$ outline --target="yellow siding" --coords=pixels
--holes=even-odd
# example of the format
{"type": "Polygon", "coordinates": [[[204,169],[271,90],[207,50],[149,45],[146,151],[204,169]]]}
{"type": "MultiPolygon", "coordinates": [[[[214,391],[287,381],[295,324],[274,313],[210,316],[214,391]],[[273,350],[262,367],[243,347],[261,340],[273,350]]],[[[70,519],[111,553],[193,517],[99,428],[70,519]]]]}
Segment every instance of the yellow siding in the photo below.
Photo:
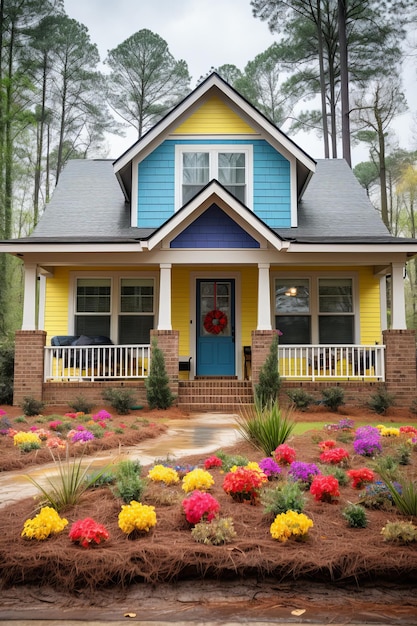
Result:
{"type": "Polygon", "coordinates": [[[257,304],[258,282],[258,271],[256,267],[250,267],[246,268],[242,268],[241,275],[241,330],[242,346],[251,345],[252,338],[251,335],[251,331],[257,328],[257,304]]]}
{"type": "Polygon", "coordinates": [[[64,335],[68,334],[68,303],[69,281],[69,270],[66,268],[56,268],[54,277],[46,279],[46,296],[45,319],[45,329],[47,333],[47,344],[49,344],[51,337],[57,335],[64,335]]]}
{"type": "Polygon", "coordinates": [[[219,97],[212,97],[175,130],[173,134],[256,134],[254,129],[250,126],[232,110],[219,97]]]}
{"type": "Polygon", "coordinates": [[[172,328],[179,331],[179,355],[190,355],[190,272],[189,268],[179,267],[174,267],[172,273],[172,328]]]}

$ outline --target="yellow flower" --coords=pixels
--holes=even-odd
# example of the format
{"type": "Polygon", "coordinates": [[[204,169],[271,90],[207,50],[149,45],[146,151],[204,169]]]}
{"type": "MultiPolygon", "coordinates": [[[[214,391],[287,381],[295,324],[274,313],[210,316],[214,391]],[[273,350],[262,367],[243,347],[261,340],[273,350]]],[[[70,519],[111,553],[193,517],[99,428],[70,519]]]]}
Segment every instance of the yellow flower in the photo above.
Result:
{"type": "Polygon", "coordinates": [[[289,510],[286,513],[278,514],[275,519],[270,528],[271,536],[281,542],[287,541],[292,535],[298,538],[303,538],[307,535],[309,528],[313,527],[313,521],[304,514],[289,510]]]}
{"type": "Polygon", "coordinates": [[[28,519],[25,521],[21,536],[30,539],[34,539],[43,540],[49,537],[52,534],[60,533],[68,524],[68,520],[60,517],[56,510],[51,507],[43,507],[39,513],[32,519],[28,519]]]}
{"type": "Polygon", "coordinates": [[[195,468],[197,469],[192,470],[185,475],[183,479],[182,489],[187,493],[197,490],[204,491],[210,488],[214,484],[214,480],[212,476],[208,471],[199,468],[195,468]]]}
{"type": "Polygon", "coordinates": [[[15,434],[13,438],[15,446],[21,446],[27,444],[39,444],[39,447],[41,447],[41,440],[36,433],[20,431],[15,434]]]}
{"type": "Polygon", "coordinates": [[[160,464],[154,466],[148,473],[148,478],[156,482],[163,482],[168,485],[178,483],[180,479],[176,470],[172,468],[164,466],[160,464]]]}
{"type": "Polygon", "coordinates": [[[396,437],[400,436],[400,429],[395,427],[386,427],[384,426],[380,428],[380,432],[381,436],[388,437],[392,436],[396,437]]]}
{"type": "Polygon", "coordinates": [[[157,522],[155,507],[141,504],[136,501],[132,500],[129,505],[123,505],[118,517],[118,524],[120,529],[127,534],[129,534],[136,530],[139,531],[144,531],[148,532],[151,528],[155,526],[157,522]]]}

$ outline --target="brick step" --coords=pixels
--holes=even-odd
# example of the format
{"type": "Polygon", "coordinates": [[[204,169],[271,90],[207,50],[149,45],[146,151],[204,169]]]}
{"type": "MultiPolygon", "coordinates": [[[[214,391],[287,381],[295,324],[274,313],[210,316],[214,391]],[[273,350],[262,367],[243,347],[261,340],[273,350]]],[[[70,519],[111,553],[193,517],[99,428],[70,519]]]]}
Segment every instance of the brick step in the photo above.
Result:
{"type": "Polygon", "coordinates": [[[251,405],[253,402],[253,395],[252,386],[249,381],[240,381],[235,379],[219,378],[211,379],[201,379],[190,381],[179,381],[178,406],[185,410],[237,412],[243,405],[251,405]]]}

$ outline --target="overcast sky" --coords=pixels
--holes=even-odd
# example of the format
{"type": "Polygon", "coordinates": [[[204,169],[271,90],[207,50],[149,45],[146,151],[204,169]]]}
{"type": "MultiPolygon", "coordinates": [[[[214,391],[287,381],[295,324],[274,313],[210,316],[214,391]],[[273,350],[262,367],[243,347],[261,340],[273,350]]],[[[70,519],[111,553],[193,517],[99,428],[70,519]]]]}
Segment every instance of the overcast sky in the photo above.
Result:
{"type": "MultiPolygon", "coordinates": [[[[170,51],[176,60],[185,59],[192,79],[191,86],[195,86],[199,78],[212,68],[225,64],[233,64],[243,71],[247,62],[268,48],[275,41],[266,23],[253,16],[249,0],[63,0],[68,16],[87,26],[92,42],[97,45],[102,61],[106,58],[108,50],[112,49],[136,32],[146,28],[161,36],[167,43],[170,51]]],[[[322,142],[312,134],[302,134],[291,137],[314,158],[322,158],[322,142]]],[[[411,115],[403,116],[397,123],[402,147],[407,149],[416,148],[417,139],[412,140],[411,115]]],[[[412,111],[416,111],[417,92],[416,83],[416,61],[411,61],[408,66],[406,82],[408,101],[412,111]]],[[[123,139],[119,138],[110,139],[109,157],[118,157],[136,138],[133,134],[123,139]]],[[[354,163],[367,158],[367,150],[362,148],[353,152],[354,163]]]]}

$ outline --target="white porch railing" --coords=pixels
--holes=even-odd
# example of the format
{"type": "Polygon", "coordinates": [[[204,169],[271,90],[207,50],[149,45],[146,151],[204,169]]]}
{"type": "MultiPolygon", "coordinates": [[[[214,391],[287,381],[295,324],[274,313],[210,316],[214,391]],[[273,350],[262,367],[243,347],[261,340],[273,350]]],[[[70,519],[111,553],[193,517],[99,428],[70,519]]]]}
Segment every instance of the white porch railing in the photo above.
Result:
{"type": "Polygon", "coordinates": [[[286,379],[311,380],[313,381],[325,379],[350,380],[376,380],[381,382],[385,380],[385,365],[384,354],[385,346],[380,345],[279,345],[279,370],[281,378],[286,379]]]}
{"type": "Polygon", "coordinates": [[[120,379],[147,378],[150,364],[150,344],[143,345],[105,345],[60,347],[50,346],[45,346],[44,371],[44,381],[50,381],[71,380],[78,381],[82,380],[86,381],[120,379]]]}

